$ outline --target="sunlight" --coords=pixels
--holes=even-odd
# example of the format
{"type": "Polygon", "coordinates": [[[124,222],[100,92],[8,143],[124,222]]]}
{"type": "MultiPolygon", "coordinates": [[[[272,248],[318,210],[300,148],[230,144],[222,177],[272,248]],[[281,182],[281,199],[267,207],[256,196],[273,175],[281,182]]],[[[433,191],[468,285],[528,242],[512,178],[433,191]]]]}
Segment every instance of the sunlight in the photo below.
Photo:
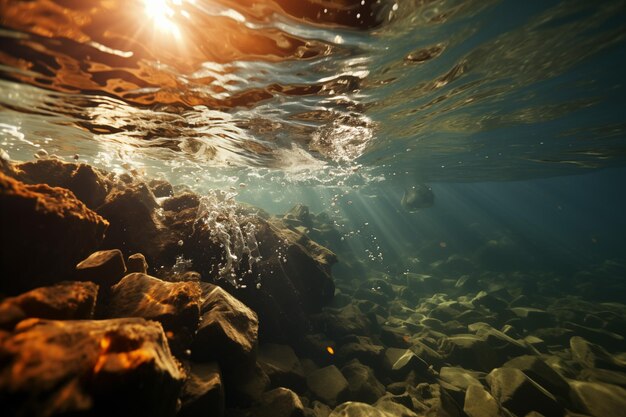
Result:
{"type": "Polygon", "coordinates": [[[175,11],[172,6],[179,6],[182,4],[182,0],[144,0],[145,10],[147,15],[154,23],[155,28],[159,31],[171,34],[178,39],[182,36],[180,30],[174,21],[175,11]]]}

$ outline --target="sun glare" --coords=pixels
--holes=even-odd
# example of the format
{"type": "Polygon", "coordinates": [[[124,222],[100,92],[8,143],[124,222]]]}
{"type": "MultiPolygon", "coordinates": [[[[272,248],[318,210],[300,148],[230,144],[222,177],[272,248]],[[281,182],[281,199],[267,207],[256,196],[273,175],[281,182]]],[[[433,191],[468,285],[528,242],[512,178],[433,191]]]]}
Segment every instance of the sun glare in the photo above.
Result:
{"type": "Polygon", "coordinates": [[[144,0],[145,11],[147,15],[153,22],[156,30],[165,33],[171,34],[178,39],[181,35],[180,30],[174,21],[174,17],[176,13],[174,7],[182,5],[182,0],[144,0]]]}

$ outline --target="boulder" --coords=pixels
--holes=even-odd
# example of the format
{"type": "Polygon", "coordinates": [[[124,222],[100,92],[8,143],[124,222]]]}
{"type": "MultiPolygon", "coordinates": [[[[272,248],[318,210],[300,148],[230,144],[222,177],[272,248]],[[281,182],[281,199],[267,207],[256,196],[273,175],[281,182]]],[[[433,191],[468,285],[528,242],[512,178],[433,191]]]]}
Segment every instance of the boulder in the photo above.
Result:
{"type": "Polygon", "coordinates": [[[201,309],[202,319],[195,338],[191,348],[194,360],[198,361],[217,360],[222,368],[226,373],[243,368],[248,368],[255,362],[258,339],[258,319],[255,313],[244,304],[218,286],[211,288],[204,298],[201,309]]]}
{"type": "Polygon", "coordinates": [[[385,394],[385,388],[377,379],[372,369],[365,365],[361,364],[358,360],[354,359],[344,366],[341,370],[349,385],[347,398],[351,401],[358,401],[368,403],[375,403],[379,398],[385,394]]]}
{"type": "Polygon", "coordinates": [[[558,398],[568,399],[570,388],[566,380],[558,373],[537,356],[525,355],[510,360],[502,365],[505,367],[518,369],[525,373],[530,378],[558,398]]]}
{"type": "Polygon", "coordinates": [[[190,341],[198,326],[200,314],[200,303],[201,291],[199,285],[193,282],[167,282],[145,274],[133,273],[126,276],[118,283],[111,288],[110,299],[106,310],[107,316],[112,318],[131,317],[138,317],[158,321],[162,324],[170,340],[175,343],[176,348],[187,345],[190,341]]]}
{"type": "Polygon", "coordinates": [[[626,410],[626,389],[613,385],[601,383],[595,383],[579,381],[571,381],[570,383],[572,390],[572,400],[578,409],[591,416],[596,417],[621,416],[625,414],[626,410]]]}
{"type": "Polygon", "coordinates": [[[0,328],[11,330],[19,322],[27,318],[37,318],[57,320],[70,320],[89,319],[93,318],[98,289],[97,285],[91,282],[63,282],[49,287],[40,287],[15,297],[6,298],[0,304],[0,328]]]}
{"type": "Polygon", "coordinates": [[[217,417],[223,417],[225,408],[224,389],[219,365],[215,362],[207,363],[189,363],[187,371],[187,378],[182,388],[180,396],[181,404],[181,409],[177,415],[183,417],[199,417],[209,415],[217,417]]]}
{"type": "Polygon", "coordinates": [[[106,250],[98,251],[93,253],[76,265],[76,279],[83,281],[91,281],[96,283],[100,286],[107,288],[115,284],[125,276],[126,272],[126,268],[121,250],[114,249],[112,250],[106,250]]]}
{"type": "Polygon", "coordinates": [[[264,344],[259,347],[258,356],[258,362],[271,381],[273,387],[286,387],[298,391],[302,390],[305,385],[305,380],[303,368],[300,361],[291,347],[287,345],[269,344],[264,344]]]}
{"type": "Polygon", "coordinates": [[[488,391],[484,389],[482,385],[473,384],[468,387],[465,395],[464,406],[463,410],[468,417],[513,417],[507,410],[503,409],[488,391]]]}
{"type": "Polygon", "coordinates": [[[448,361],[452,363],[457,364],[469,369],[487,372],[499,365],[502,362],[499,356],[486,339],[475,335],[455,335],[457,336],[446,337],[441,340],[440,345],[440,351],[443,352],[448,361]]]}
{"type": "Polygon", "coordinates": [[[90,209],[95,210],[102,204],[112,185],[112,181],[107,178],[104,172],[87,164],[80,163],[69,163],[50,158],[29,162],[22,163],[15,166],[16,174],[16,179],[28,184],[46,184],[52,187],[59,187],[68,189],[81,201],[90,209]]]}
{"type": "Polygon", "coordinates": [[[57,415],[135,415],[174,416],[176,409],[177,399],[184,376],[177,362],[171,354],[162,328],[159,323],[138,318],[108,320],[54,321],[31,319],[21,322],[12,334],[0,343],[0,396],[4,415],[52,416],[57,415]]]}
{"type": "Polygon", "coordinates": [[[147,274],[148,266],[147,262],[144,255],[140,253],[136,253],[129,256],[126,263],[127,267],[127,273],[133,273],[135,272],[140,273],[147,274]]]}
{"type": "Polygon", "coordinates": [[[102,241],[108,225],[107,221],[88,208],[69,190],[45,185],[26,185],[0,173],[0,248],[0,276],[4,277],[0,282],[0,292],[7,294],[16,294],[40,286],[52,284],[72,276],[75,264],[97,248],[102,241]]]}
{"type": "Polygon", "coordinates": [[[444,381],[463,390],[467,390],[472,385],[477,385],[482,386],[482,385],[478,378],[484,376],[484,373],[470,371],[457,367],[441,367],[439,374],[439,378],[444,381]]]}
{"type": "Polygon", "coordinates": [[[525,415],[533,410],[549,416],[563,416],[564,410],[557,402],[555,397],[535,382],[527,377],[521,370],[513,368],[496,368],[488,374],[486,379],[493,396],[501,405],[517,415],[525,415]]]}
{"type": "Polygon", "coordinates": [[[584,368],[600,368],[618,370],[623,371],[626,367],[626,362],[618,360],[601,346],[591,343],[579,336],[575,336],[570,339],[570,347],[572,354],[572,358],[584,368]]]}
{"type": "Polygon", "coordinates": [[[364,403],[358,402],[346,402],[336,407],[328,417],[391,417],[389,414],[370,405],[364,403]]]}
{"type": "Polygon", "coordinates": [[[263,393],[260,399],[260,405],[251,410],[254,417],[304,417],[304,412],[303,405],[299,397],[292,391],[286,388],[280,387],[264,393],[263,393]]]}
{"type": "Polygon", "coordinates": [[[327,367],[319,369],[310,373],[306,379],[307,385],[312,394],[321,401],[331,406],[334,406],[343,401],[348,393],[349,383],[339,369],[336,366],[332,365],[327,367]]]}

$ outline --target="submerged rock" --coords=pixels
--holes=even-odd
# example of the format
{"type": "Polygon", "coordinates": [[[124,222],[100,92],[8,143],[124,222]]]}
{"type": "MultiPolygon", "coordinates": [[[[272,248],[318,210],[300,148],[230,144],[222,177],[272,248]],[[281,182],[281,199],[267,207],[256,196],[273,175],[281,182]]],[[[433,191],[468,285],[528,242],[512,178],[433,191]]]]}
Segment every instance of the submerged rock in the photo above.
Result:
{"type": "Polygon", "coordinates": [[[198,326],[200,314],[200,301],[201,291],[198,283],[188,282],[167,282],[145,274],[137,273],[132,273],[123,278],[120,282],[111,288],[110,299],[107,309],[107,315],[112,318],[131,317],[139,317],[160,322],[166,331],[169,339],[176,340],[176,348],[189,343],[198,326]]]}
{"type": "Polygon", "coordinates": [[[7,415],[49,416],[82,414],[103,416],[112,415],[135,415],[174,416],[178,395],[184,377],[179,365],[170,353],[161,324],[141,319],[123,319],[92,321],[51,321],[31,319],[20,323],[13,334],[0,342],[0,395],[3,411],[7,415]]]}
{"type": "Polygon", "coordinates": [[[333,406],[346,399],[349,391],[349,383],[339,369],[336,366],[332,365],[327,367],[316,370],[307,375],[306,381],[309,389],[315,397],[327,404],[333,406]]]}
{"type": "Polygon", "coordinates": [[[182,388],[180,397],[182,405],[180,410],[177,415],[183,417],[197,417],[209,415],[216,417],[220,417],[224,416],[225,404],[224,389],[220,369],[216,362],[208,363],[191,363],[187,372],[187,378],[182,388]]]}
{"type": "Polygon", "coordinates": [[[105,288],[113,285],[123,278],[126,272],[126,268],[121,251],[115,249],[113,250],[106,250],[94,252],[85,259],[76,265],[76,275],[79,280],[86,281],[92,281],[105,288]]]}
{"type": "Polygon", "coordinates": [[[37,288],[15,297],[7,298],[0,303],[0,328],[11,329],[19,322],[27,318],[37,318],[59,320],[68,320],[89,319],[93,318],[98,289],[97,285],[91,282],[62,282],[53,286],[37,288]]]}
{"type": "Polygon", "coordinates": [[[501,405],[517,415],[523,416],[532,411],[536,411],[545,415],[558,417],[563,415],[564,411],[563,407],[557,403],[555,397],[534,381],[528,378],[521,370],[512,368],[497,368],[487,375],[486,380],[490,387],[492,395],[501,405]]]}
{"type": "Polygon", "coordinates": [[[44,185],[26,185],[0,173],[0,246],[2,250],[0,254],[0,275],[5,278],[0,281],[0,292],[14,294],[40,286],[54,283],[71,277],[76,263],[95,250],[102,241],[109,222],[82,204],[70,190],[44,185]]]}
{"type": "Polygon", "coordinates": [[[202,319],[191,348],[193,358],[198,361],[217,360],[225,372],[239,371],[250,367],[255,362],[258,339],[258,319],[255,313],[244,304],[235,298],[220,287],[215,286],[203,296],[204,300],[201,307],[202,319]]]}

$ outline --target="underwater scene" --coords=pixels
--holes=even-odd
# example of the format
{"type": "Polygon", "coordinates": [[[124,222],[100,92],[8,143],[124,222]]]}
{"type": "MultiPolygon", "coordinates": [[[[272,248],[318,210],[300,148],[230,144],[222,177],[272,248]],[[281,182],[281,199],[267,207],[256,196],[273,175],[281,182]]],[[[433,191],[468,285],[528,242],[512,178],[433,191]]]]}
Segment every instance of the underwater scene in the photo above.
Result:
{"type": "Polygon", "coordinates": [[[626,0],[0,0],[0,416],[414,417],[626,417],[626,0]]]}

